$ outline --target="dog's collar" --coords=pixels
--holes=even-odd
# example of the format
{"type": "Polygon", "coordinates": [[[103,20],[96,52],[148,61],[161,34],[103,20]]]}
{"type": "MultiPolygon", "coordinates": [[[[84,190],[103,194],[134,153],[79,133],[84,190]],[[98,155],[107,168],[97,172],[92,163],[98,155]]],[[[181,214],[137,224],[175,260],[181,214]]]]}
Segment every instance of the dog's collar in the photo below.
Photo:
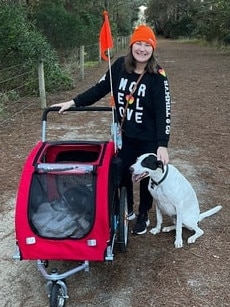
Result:
{"type": "Polygon", "coordinates": [[[151,180],[152,184],[157,185],[161,184],[166,178],[168,174],[168,166],[167,164],[165,174],[164,175],[160,181],[158,182],[154,181],[151,177],[151,180]]]}

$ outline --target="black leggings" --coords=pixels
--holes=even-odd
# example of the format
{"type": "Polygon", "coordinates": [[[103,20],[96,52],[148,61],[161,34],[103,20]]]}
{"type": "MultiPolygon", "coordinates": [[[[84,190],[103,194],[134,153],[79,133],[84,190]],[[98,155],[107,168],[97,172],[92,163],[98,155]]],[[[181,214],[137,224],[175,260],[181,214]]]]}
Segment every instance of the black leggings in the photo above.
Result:
{"type": "MultiPolygon", "coordinates": [[[[121,158],[123,166],[122,183],[127,189],[127,195],[128,209],[130,213],[133,209],[133,202],[134,204],[133,195],[133,184],[130,171],[129,172],[129,167],[136,161],[137,157],[145,153],[151,152],[152,153],[156,153],[157,146],[154,142],[144,141],[132,139],[123,136],[122,143],[122,148],[119,152],[117,156],[121,158]]],[[[152,205],[152,197],[148,190],[148,185],[149,179],[148,177],[140,181],[140,190],[139,197],[140,195],[139,204],[139,213],[147,213],[151,209],[152,205]]]]}

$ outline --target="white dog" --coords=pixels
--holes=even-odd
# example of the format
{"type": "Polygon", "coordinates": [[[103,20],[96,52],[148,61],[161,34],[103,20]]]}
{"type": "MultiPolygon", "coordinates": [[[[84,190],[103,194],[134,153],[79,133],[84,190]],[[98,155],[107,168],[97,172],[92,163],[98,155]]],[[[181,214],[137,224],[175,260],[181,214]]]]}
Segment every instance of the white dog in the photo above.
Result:
{"type": "Polygon", "coordinates": [[[162,213],[166,214],[174,218],[174,225],[167,227],[163,227],[162,232],[168,232],[175,229],[176,231],[176,238],[174,244],[176,248],[180,248],[183,246],[182,233],[182,227],[185,227],[196,232],[188,238],[188,243],[194,243],[196,239],[203,235],[204,232],[198,226],[198,222],[205,218],[218,212],[223,207],[219,205],[205,212],[200,214],[199,205],[196,194],[188,180],[172,165],[163,166],[162,162],[157,160],[156,155],[152,153],[148,153],[140,156],[134,164],[130,168],[134,182],[138,182],[149,175],[150,179],[148,188],[152,196],[156,201],[156,214],[157,222],[156,226],[149,231],[155,235],[161,231],[162,219],[162,213]]]}

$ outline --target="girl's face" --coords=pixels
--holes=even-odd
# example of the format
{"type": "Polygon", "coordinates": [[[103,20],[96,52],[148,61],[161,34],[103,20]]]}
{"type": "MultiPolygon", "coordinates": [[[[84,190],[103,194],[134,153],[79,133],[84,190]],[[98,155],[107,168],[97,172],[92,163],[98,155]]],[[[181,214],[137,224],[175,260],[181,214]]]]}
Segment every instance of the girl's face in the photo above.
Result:
{"type": "Polygon", "coordinates": [[[153,47],[149,44],[145,42],[139,41],[141,42],[137,42],[132,45],[132,54],[135,60],[140,63],[145,63],[149,60],[153,53],[153,47]]]}

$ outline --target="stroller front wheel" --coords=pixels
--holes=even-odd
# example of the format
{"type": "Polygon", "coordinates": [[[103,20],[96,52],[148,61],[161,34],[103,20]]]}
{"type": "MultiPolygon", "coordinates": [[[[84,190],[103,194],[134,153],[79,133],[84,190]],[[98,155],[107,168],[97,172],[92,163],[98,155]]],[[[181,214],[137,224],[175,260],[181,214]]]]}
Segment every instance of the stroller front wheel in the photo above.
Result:
{"type": "Polygon", "coordinates": [[[52,283],[50,291],[50,307],[64,307],[66,302],[66,297],[65,292],[62,286],[62,285],[57,282],[52,282],[52,283]]]}

